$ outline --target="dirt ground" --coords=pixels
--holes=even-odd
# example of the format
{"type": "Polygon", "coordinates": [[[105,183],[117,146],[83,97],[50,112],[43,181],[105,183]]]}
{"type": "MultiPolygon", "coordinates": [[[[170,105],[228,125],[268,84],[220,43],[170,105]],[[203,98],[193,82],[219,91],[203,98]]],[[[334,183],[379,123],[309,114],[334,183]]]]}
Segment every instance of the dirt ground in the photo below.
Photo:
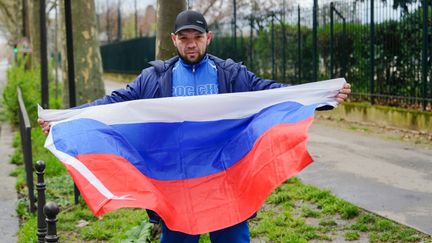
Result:
{"type": "Polygon", "coordinates": [[[353,122],[342,119],[341,120],[337,120],[328,115],[324,114],[317,113],[315,123],[323,125],[357,132],[382,139],[390,140],[394,141],[398,141],[412,145],[422,148],[428,149],[432,149],[432,133],[421,132],[413,130],[405,129],[396,127],[384,126],[379,125],[375,123],[359,122],[353,122]]]}

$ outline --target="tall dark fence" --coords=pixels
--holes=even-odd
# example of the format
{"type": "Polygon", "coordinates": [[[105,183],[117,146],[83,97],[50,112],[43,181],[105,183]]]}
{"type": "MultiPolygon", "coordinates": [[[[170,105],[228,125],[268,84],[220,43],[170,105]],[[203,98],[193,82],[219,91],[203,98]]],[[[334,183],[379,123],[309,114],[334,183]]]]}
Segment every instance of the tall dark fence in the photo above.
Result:
{"type": "MultiPolygon", "coordinates": [[[[431,76],[430,52],[431,48],[430,44],[431,34],[430,29],[424,30],[423,25],[431,25],[432,16],[423,14],[424,10],[430,9],[424,13],[431,12],[432,1],[415,1],[411,4],[398,5],[393,1],[364,0],[366,1],[342,1],[334,3],[334,8],[346,19],[345,34],[343,28],[343,19],[335,17],[333,22],[335,37],[333,43],[327,38],[326,31],[319,37],[321,65],[321,77],[326,78],[331,74],[331,56],[333,56],[334,69],[336,76],[343,76],[343,69],[346,68],[346,77],[354,86],[354,97],[360,100],[368,100],[372,103],[417,108],[430,109],[432,95],[430,82],[431,76]],[[334,44],[334,51],[328,50],[334,44]]],[[[324,5],[319,7],[321,16],[319,29],[327,30],[329,21],[326,15],[328,5],[324,5]]]]}
{"type": "Polygon", "coordinates": [[[155,37],[141,37],[143,38],[138,38],[120,42],[108,44],[101,46],[101,54],[103,62],[103,68],[105,72],[133,73],[136,74],[140,73],[141,70],[149,66],[148,62],[149,62],[155,59],[155,37]]]}
{"type": "Polygon", "coordinates": [[[432,4],[430,0],[415,1],[409,4],[397,4],[392,1],[369,0],[353,1],[318,1],[316,15],[317,22],[313,21],[313,8],[292,7],[278,13],[280,19],[286,20],[272,24],[272,16],[268,14],[262,15],[254,14],[247,18],[264,23],[265,28],[256,28],[256,24],[250,26],[251,34],[245,41],[249,41],[248,61],[252,70],[261,75],[285,82],[300,83],[326,79],[334,77],[345,77],[353,85],[354,99],[380,104],[431,110],[432,94],[431,50],[432,4]],[[315,28],[317,33],[315,40],[313,34],[315,28]],[[277,50],[272,50],[275,42],[277,50]],[[313,67],[316,62],[317,68],[313,67]]]}
{"type": "MultiPolygon", "coordinates": [[[[292,6],[270,12],[256,12],[248,5],[251,14],[240,16],[225,23],[218,23],[209,27],[214,33],[214,38],[208,52],[224,58],[231,58],[236,61],[245,63],[252,71],[263,77],[294,84],[327,79],[334,77],[345,77],[353,86],[353,99],[378,104],[432,110],[432,69],[431,62],[432,44],[432,0],[403,1],[381,0],[350,0],[344,1],[310,0],[311,4],[316,3],[315,7],[305,8],[292,6]]],[[[117,71],[132,71],[132,65],[117,71]]],[[[136,58],[136,52],[142,48],[131,50],[135,53],[128,58],[136,58]]],[[[108,62],[119,57],[113,54],[108,58],[108,62]]],[[[128,65],[126,61],[122,61],[122,65],[128,65]]],[[[153,55],[146,60],[152,59],[153,55]]]]}

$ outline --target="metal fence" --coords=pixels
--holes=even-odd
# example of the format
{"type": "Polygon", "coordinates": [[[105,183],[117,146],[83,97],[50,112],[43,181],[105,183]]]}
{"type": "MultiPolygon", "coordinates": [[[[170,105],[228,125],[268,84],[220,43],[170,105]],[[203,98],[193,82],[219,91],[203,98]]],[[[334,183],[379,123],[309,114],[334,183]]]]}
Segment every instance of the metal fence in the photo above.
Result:
{"type": "Polygon", "coordinates": [[[149,62],[155,59],[155,37],[144,37],[140,38],[132,39],[120,42],[108,44],[101,46],[101,54],[103,65],[103,69],[107,72],[111,72],[130,73],[137,74],[144,68],[149,66],[148,62],[149,62]]]}
{"type": "MultiPolygon", "coordinates": [[[[432,1],[410,1],[414,3],[395,5],[400,2],[371,0],[357,1],[353,0],[336,2],[318,1],[316,7],[311,9],[297,7],[269,13],[260,16],[255,14],[248,17],[250,34],[245,40],[246,48],[227,47],[224,52],[235,53],[235,57],[247,63],[250,69],[263,76],[290,83],[300,83],[337,77],[344,77],[354,85],[354,99],[367,100],[374,104],[381,104],[416,108],[421,107],[425,110],[431,110],[432,92],[431,51],[432,1]],[[263,17],[267,21],[266,28],[257,29],[254,25],[254,21],[262,21],[263,17]]],[[[215,51],[222,49],[218,47],[215,51]]]]}
{"type": "MultiPolygon", "coordinates": [[[[224,23],[211,26],[214,36],[209,52],[218,56],[244,62],[252,71],[263,77],[294,84],[327,79],[334,77],[345,77],[353,86],[353,99],[379,104],[431,110],[432,96],[431,46],[432,32],[432,0],[403,1],[361,0],[352,0],[342,1],[310,0],[315,3],[312,8],[302,8],[298,6],[264,13],[256,13],[224,23]]],[[[126,61],[121,61],[125,68],[118,71],[134,69],[126,61]]],[[[109,59],[118,59],[118,54],[109,59]]],[[[153,53],[148,59],[154,57],[153,53]]]]}
{"type": "Polygon", "coordinates": [[[18,86],[17,90],[17,94],[19,113],[19,119],[20,131],[21,143],[23,155],[26,178],[26,181],[28,190],[29,212],[34,213],[36,209],[35,204],[34,188],[33,177],[33,159],[32,154],[31,131],[31,125],[22,95],[21,89],[18,86]]]}

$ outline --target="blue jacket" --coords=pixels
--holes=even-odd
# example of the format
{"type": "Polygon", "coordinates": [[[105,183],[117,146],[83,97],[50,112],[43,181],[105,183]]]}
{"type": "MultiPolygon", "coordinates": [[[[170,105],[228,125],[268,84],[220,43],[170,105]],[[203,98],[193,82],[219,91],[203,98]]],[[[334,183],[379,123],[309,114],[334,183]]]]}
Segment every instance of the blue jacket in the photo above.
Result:
{"type": "MultiPolygon", "coordinates": [[[[111,95],[106,96],[93,102],[77,107],[81,108],[89,106],[113,103],[139,99],[167,97],[172,97],[172,69],[179,57],[177,56],[165,61],[158,60],[150,62],[152,66],[143,70],[139,76],[124,89],[113,91],[111,95]]],[[[276,83],[275,81],[260,78],[248,70],[245,66],[230,59],[224,60],[209,54],[208,55],[209,59],[213,60],[217,68],[219,93],[227,93],[253,91],[277,88],[284,86],[284,84],[276,83]]]]}

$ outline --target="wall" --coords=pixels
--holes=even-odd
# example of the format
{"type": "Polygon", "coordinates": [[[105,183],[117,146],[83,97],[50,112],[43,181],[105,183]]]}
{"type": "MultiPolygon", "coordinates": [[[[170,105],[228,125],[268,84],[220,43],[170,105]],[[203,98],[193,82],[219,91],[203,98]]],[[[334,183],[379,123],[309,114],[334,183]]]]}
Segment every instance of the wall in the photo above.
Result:
{"type": "Polygon", "coordinates": [[[343,118],[348,121],[363,122],[371,122],[379,125],[386,126],[398,127],[406,129],[416,130],[416,131],[432,133],[432,112],[427,112],[383,106],[374,106],[363,103],[344,103],[337,108],[329,112],[330,116],[336,119],[343,118]]]}

